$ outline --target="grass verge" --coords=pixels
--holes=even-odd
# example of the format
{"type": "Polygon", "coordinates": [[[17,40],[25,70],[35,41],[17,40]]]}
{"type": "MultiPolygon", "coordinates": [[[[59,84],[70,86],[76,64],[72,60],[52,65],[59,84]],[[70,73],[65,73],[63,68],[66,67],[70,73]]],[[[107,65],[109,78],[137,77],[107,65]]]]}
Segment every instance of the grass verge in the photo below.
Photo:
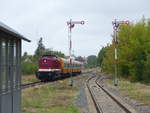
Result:
{"type": "Polygon", "coordinates": [[[22,83],[28,83],[38,81],[38,80],[35,75],[23,75],[22,78],[22,83]]]}
{"type": "Polygon", "coordinates": [[[74,100],[76,95],[77,95],[78,91],[76,87],[71,88],[68,84],[68,82],[67,80],[63,80],[63,81],[56,82],[56,83],[52,85],[48,84],[43,86],[39,86],[37,87],[24,90],[23,89],[22,96],[22,112],[25,113],[78,113],[80,112],[79,109],[74,106],[73,103],[74,100]]]}
{"type": "Polygon", "coordinates": [[[132,83],[126,80],[121,80],[119,81],[119,85],[117,87],[113,86],[113,81],[111,80],[107,80],[107,82],[112,86],[110,87],[116,88],[124,95],[136,100],[137,100],[143,103],[150,105],[150,86],[144,84],[138,83],[132,83]]]}

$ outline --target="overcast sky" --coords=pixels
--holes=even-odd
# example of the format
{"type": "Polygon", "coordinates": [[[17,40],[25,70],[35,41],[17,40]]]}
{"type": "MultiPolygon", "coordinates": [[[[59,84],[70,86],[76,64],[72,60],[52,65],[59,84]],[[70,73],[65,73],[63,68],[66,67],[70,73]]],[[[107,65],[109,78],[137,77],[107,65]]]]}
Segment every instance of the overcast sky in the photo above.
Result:
{"type": "Polygon", "coordinates": [[[76,25],[73,30],[72,34],[73,44],[73,48],[75,55],[87,56],[92,54],[97,55],[101,47],[107,45],[107,43],[111,43],[112,37],[110,36],[112,33],[112,22],[114,19],[121,20],[129,20],[133,22],[136,22],[141,19],[143,15],[148,19],[150,16],[150,0],[0,0],[0,21],[13,28],[26,37],[32,41],[31,43],[23,42],[23,52],[27,51],[29,54],[33,54],[37,46],[37,42],[41,36],[44,40],[43,41],[44,45],[48,48],[52,48],[55,50],[61,51],[68,55],[68,43],[67,26],[66,22],[71,19],[77,21],[84,20],[86,25],[76,25]]]}

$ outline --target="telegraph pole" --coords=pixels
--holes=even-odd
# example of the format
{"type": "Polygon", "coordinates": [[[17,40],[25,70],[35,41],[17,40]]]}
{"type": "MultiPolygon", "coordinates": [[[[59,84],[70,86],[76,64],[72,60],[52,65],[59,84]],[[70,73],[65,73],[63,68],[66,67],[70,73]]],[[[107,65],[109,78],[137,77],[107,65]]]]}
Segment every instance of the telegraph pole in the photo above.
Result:
{"type": "MultiPolygon", "coordinates": [[[[72,29],[75,25],[76,24],[81,24],[82,25],[86,22],[82,21],[72,21],[72,19],[69,19],[71,20],[67,22],[68,28],[68,32],[69,46],[69,59],[71,67],[72,65],[72,29]]],[[[70,86],[73,86],[72,71],[72,68],[71,70],[71,74],[70,72],[71,76],[70,75],[71,78],[70,86]]]]}
{"type": "Polygon", "coordinates": [[[114,34],[113,36],[114,40],[113,38],[114,42],[114,46],[115,58],[115,68],[114,81],[114,86],[118,86],[118,46],[117,33],[118,30],[120,25],[123,24],[127,24],[127,25],[131,23],[127,20],[128,21],[118,21],[115,19],[116,20],[112,22],[113,28],[114,32],[113,30],[114,34]]]}

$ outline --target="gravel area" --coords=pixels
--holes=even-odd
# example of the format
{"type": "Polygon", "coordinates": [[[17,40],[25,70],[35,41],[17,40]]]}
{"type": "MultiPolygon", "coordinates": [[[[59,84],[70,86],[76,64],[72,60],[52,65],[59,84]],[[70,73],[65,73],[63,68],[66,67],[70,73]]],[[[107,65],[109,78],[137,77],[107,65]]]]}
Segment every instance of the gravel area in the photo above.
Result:
{"type": "Polygon", "coordinates": [[[89,111],[88,104],[86,96],[85,89],[83,87],[80,89],[80,93],[77,97],[76,102],[75,100],[75,105],[79,107],[83,113],[91,113],[89,111]]]}
{"type": "Polygon", "coordinates": [[[107,78],[108,77],[104,76],[99,77],[104,80],[103,81],[105,85],[106,88],[107,86],[107,89],[117,96],[118,96],[128,104],[130,105],[136,110],[140,113],[150,113],[150,106],[146,105],[145,104],[132,99],[123,95],[119,92],[120,91],[115,88],[112,88],[108,83],[107,85],[105,81],[107,78]]]}
{"type": "Polygon", "coordinates": [[[75,105],[81,109],[81,113],[90,113],[88,105],[87,98],[85,90],[85,83],[86,79],[90,76],[86,74],[83,74],[81,78],[81,79],[74,80],[76,86],[77,85],[79,89],[79,94],[77,96],[75,101],[75,105]]]}

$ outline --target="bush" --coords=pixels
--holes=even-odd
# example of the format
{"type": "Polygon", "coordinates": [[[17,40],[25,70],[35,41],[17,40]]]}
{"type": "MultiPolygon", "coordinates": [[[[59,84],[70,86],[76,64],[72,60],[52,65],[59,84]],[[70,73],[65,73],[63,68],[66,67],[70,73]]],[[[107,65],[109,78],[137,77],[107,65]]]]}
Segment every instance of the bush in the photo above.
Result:
{"type": "Polygon", "coordinates": [[[22,62],[21,66],[22,64],[22,74],[24,75],[35,74],[33,73],[37,72],[38,68],[36,63],[30,62],[22,62]]]}

